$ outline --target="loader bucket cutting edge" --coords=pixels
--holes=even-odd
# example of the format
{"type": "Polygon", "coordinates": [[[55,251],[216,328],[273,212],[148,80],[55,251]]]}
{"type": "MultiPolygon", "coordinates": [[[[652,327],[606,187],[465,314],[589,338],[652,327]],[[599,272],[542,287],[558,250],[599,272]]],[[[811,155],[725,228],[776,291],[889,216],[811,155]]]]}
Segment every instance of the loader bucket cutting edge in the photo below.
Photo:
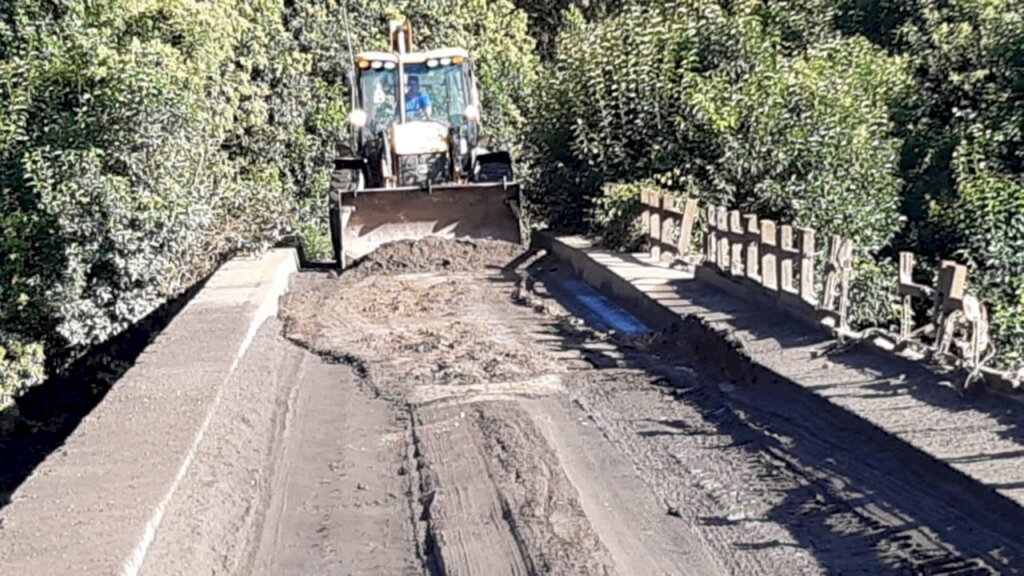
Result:
{"type": "Polygon", "coordinates": [[[398,240],[416,240],[431,236],[450,239],[489,239],[520,243],[521,237],[519,218],[513,204],[519,201],[518,184],[489,184],[447,185],[434,187],[429,191],[419,188],[374,189],[348,193],[341,195],[341,206],[349,208],[341,239],[345,262],[351,262],[372,252],[381,245],[398,240]]]}

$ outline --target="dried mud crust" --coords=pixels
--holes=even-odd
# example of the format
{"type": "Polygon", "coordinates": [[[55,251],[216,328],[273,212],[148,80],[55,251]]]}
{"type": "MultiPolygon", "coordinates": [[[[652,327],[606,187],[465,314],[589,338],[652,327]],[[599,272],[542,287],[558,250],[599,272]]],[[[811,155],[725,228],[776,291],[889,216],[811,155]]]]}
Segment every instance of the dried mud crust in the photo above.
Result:
{"type": "Polygon", "coordinates": [[[692,318],[682,325],[636,337],[612,336],[616,368],[572,373],[562,380],[570,398],[623,454],[629,455],[637,469],[674,517],[699,519],[698,532],[730,573],[1021,574],[1024,558],[1017,512],[973,496],[975,488],[946,469],[843,411],[826,405],[814,395],[796,392],[753,366],[737,336],[692,318]]]}
{"type": "Polygon", "coordinates": [[[616,574],[613,561],[588,520],[573,484],[565,476],[557,458],[520,404],[514,401],[474,402],[457,406],[426,406],[417,411],[415,440],[420,478],[429,523],[427,540],[433,543],[442,572],[454,574],[539,574],[562,576],[616,574]]]}
{"type": "MultiPolygon", "coordinates": [[[[567,456],[558,454],[537,429],[537,420],[526,413],[519,399],[564,394],[570,384],[578,403],[558,410],[559,427],[574,425],[576,418],[615,423],[611,407],[586,401],[581,391],[649,388],[651,379],[642,372],[594,368],[622,363],[613,339],[592,331],[537,291],[530,280],[505,270],[507,263],[485,249],[477,267],[446,263],[432,254],[410,265],[405,257],[422,249],[412,244],[390,248],[401,263],[392,265],[381,252],[363,262],[387,274],[369,274],[356,267],[337,278],[308,275],[298,277],[282,306],[286,337],[327,357],[353,364],[372,392],[408,406],[412,415],[417,481],[422,520],[418,532],[427,552],[425,562],[433,573],[590,574],[634,573],[620,555],[614,560],[600,538],[609,537],[644,550],[648,540],[605,522],[598,524],[584,512],[579,493],[595,489],[595,481],[576,471],[572,482],[563,466],[567,456]]],[[[810,554],[795,553],[784,525],[770,522],[742,523],[718,537],[699,527],[700,536],[679,541],[696,542],[713,557],[730,559],[718,564],[695,552],[675,566],[692,566],[681,573],[816,573],[821,569],[810,554]],[[736,545],[766,541],[786,544],[752,548],[737,555],[736,545]]],[[[694,486],[695,495],[673,491],[671,498],[687,498],[703,506],[679,507],[686,523],[682,530],[720,512],[716,490],[731,486],[738,491],[747,478],[736,473],[750,456],[736,451],[715,467],[711,484],[694,486]]],[[[676,458],[662,450],[646,460],[631,459],[635,469],[620,465],[615,474],[635,474],[655,490],[646,496],[659,518],[667,513],[669,494],[659,489],[663,478],[673,476],[676,458]]],[[[628,443],[611,428],[596,426],[587,429],[589,451],[637,450],[646,455],[648,447],[628,443]]],[[[622,498],[611,487],[599,506],[615,509],[622,498]]],[[[443,255],[472,249],[461,243],[441,249],[443,255]]],[[[499,252],[505,259],[519,257],[518,251],[499,252]]],[[[679,554],[661,547],[659,554],[679,554]]],[[[636,518],[636,513],[609,516],[636,518]]],[[[612,398],[631,402],[626,395],[612,398]]]]}
{"type": "Polygon", "coordinates": [[[594,574],[609,575],[615,573],[611,560],[587,519],[573,486],[561,471],[560,463],[522,406],[508,401],[476,405],[476,424],[492,459],[488,470],[496,482],[514,521],[514,530],[530,554],[536,573],[558,575],[594,574]]]}

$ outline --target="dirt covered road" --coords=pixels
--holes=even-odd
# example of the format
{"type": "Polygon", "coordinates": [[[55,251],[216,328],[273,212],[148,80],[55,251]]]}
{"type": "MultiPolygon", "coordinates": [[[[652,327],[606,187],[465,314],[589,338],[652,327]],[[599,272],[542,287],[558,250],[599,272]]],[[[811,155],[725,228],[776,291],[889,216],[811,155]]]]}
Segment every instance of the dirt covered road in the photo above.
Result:
{"type": "Polygon", "coordinates": [[[1023,557],[1020,541],[998,513],[965,500],[956,481],[929,467],[811,401],[720,380],[699,359],[682,357],[660,334],[615,334],[601,331],[609,303],[584,292],[552,262],[505,243],[428,241],[388,245],[341,276],[305,272],[296,279],[282,309],[285,338],[321,358],[305,364],[291,398],[257,546],[249,565],[264,574],[748,574],[1013,573],[1023,557]]]}

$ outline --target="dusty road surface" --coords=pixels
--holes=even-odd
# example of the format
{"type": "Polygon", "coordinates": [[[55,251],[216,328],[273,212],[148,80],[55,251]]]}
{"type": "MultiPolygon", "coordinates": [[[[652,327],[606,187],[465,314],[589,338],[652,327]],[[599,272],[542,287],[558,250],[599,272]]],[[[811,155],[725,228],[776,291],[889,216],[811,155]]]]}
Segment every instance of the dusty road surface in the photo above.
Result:
{"type": "Polygon", "coordinates": [[[676,353],[663,334],[643,333],[635,321],[562,274],[555,264],[506,244],[430,241],[388,245],[340,277],[320,272],[300,274],[282,307],[283,337],[303,350],[272,460],[268,492],[245,567],[257,574],[647,575],[666,574],[967,574],[1016,573],[1024,566],[1024,535],[1014,512],[974,500],[968,481],[816,402],[794,393],[721,380],[701,360],[676,353]]]}

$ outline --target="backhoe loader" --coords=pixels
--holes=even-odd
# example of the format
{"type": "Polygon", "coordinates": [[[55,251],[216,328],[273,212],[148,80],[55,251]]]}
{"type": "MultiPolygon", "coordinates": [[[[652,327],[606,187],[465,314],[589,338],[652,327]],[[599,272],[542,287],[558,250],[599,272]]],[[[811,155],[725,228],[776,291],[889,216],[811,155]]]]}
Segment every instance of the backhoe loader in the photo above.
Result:
{"type": "Polygon", "coordinates": [[[465,49],[455,47],[415,52],[410,22],[390,22],[390,52],[362,52],[352,56],[350,138],[335,161],[329,197],[329,212],[334,255],[340,269],[387,242],[433,236],[448,238],[487,238],[520,243],[520,188],[514,177],[509,153],[489,151],[482,146],[480,103],[473,60],[465,49]]]}

